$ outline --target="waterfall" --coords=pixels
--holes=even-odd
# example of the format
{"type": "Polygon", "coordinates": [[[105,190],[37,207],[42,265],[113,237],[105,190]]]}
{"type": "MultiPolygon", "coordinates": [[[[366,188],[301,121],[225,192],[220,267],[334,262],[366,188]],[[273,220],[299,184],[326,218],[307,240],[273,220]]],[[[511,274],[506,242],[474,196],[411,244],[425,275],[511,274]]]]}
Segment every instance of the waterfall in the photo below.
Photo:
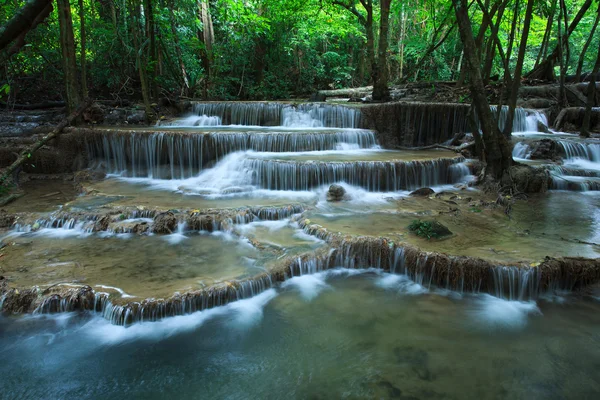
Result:
{"type": "Polygon", "coordinates": [[[514,145],[512,153],[512,157],[516,159],[527,159],[530,157],[531,149],[529,145],[523,142],[519,142],[514,145]]]}
{"type": "Polygon", "coordinates": [[[301,162],[250,158],[243,161],[243,171],[252,171],[253,180],[259,187],[272,190],[297,190],[304,191],[317,187],[338,182],[345,182],[351,185],[362,187],[370,191],[387,191],[410,190],[422,187],[453,183],[469,174],[468,167],[464,166],[450,168],[456,164],[463,162],[464,158],[451,158],[409,162],[395,161],[386,162],[374,161],[339,162],[301,162]]]}
{"type": "Polygon", "coordinates": [[[192,115],[185,118],[174,121],[168,122],[164,122],[158,121],[156,126],[179,127],[208,127],[221,126],[222,124],[221,118],[217,116],[197,115],[192,115]]]}
{"type": "MultiPolygon", "coordinates": [[[[514,113],[512,129],[512,132],[522,132],[530,130],[530,123],[528,117],[528,111],[520,107],[516,107],[514,113]]],[[[503,105],[498,116],[498,106],[494,105],[490,107],[494,115],[498,117],[498,126],[501,132],[503,132],[506,126],[508,115],[509,107],[503,105]]],[[[538,131],[536,121],[536,126],[534,131],[538,131]]]]}
{"type": "MultiPolygon", "coordinates": [[[[301,127],[312,128],[328,127],[347,128],[360,128],[360,111],[353,108],[335,105],[313,103],[299,104],[255,102],[232,102],[214,103],[210,102],[204,103],[193,103],[193,113],[198,116],[209,117],[216,117],[224,125],[267,126],[301,127]]],[[[189,117],[176,126],[190,126],[182,124],[194,121],[189,117]]]]}
{"type": "MultiPolygon", "coordinates": [[[[537,110],[526,110],[527,114],[526,119],[526,131],[534,132],[538,132],[540,123],[547,127],[548,127],[548,120],[547,115],[537,110]]],[[[514,128],[513,131],[517,131],[514,128]]]]}
{"type": "Polygon", "coordinates": [[[146,177],[164,179],[183,179],[195,176],[202,170],[207,162],[221,159],[232,152],[252,150],[262,152],[320,151],[337,149],[341,146],[348,145],[359,148],[371,148],[377,146],[374,132],[366,130],[347,130],[331,132],[258,132],[254,133],[244,132],[222,132],[199,134],[165,133],[134,133],[129,135],[110,133],[87,135],[86,140],[88,154],[92,160],[102,164],[108,172],[131,177],[146,177]]]}
{"type": "Polygon", "coordinates": [[[600,143],[590,143],[569,141],[563,140],[559,140],[558,143],[561,147],[566,159],[574,159],[578,158],[600,163],[600,143]]]}
{"type": "Polygon", "coordinates": [[[539,292],[541,275],[537,268],[522,268],[507,266],[498,266],[491,269],[495,292],[493,293],[496,297],[522,301],[537,297],[539,292]]]}

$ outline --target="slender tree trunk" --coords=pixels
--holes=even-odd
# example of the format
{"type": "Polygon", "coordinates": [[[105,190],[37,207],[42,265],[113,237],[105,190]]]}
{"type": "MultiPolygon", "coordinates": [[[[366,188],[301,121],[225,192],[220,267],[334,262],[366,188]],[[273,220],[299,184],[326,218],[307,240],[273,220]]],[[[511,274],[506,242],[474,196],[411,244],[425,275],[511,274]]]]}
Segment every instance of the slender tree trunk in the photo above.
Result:
{"type": "Polygon", "coordinates": [[[464,49],[464,56],[469,74],[471,93],[476,111],[479,118],[482,135],[482,158],[486,163],[486,174],[496,179],[500,179],[504,173],[512,164],[511,146],[506,137],[499,132],[498,126],[489,105],[482,78],[480,60],[474,38],[468,13],[468,8],[466,0],[453,0],[459,30],[464,49]]]}
{"type": "Polygon", "coordinates": [[[149,78],[150,98],[157,98],[159,93],[157,86],[158,69],[155,30],[155,22],[153,5],[151,0],[144,0],[144,10],[146,25],[146,35],[149,39],[149,46],[147,54],[147,62],[151,65],[152,74],[149,78]]]}
{"type": "Polygon", "coordinates": [[[582,72],[585,55],[592,41],[600,19],[600,2],[599,2],[595,20],[593,26],[589,35],[583,47],[578,60],[577,68],[576,72],[577,80],[581,81],[582,72]]]}
{"type": "Polygon", "coordinates": [[[175,18],[173,10],[174,5],[172,0],[169,7],[169,15],[170,25],[176,52],[178,64],[181,72],[181,76],[183,81],[183,91],[186,93],[190,86],[189,81],[184,62],[183,61],[182,53],[180,44],[176,28],[175,18]]]}
{"type": "MultiPolygon", "coordinates": [[[[563,20],[566,28],[567,26],[567,21],[566,8],[564,0],[559,0],[560,4],[559,4],[558,35],[559,42],[558,46],[559,50],[559,55],[560,75],[559,80],[560,84],[559,89],[559,104],[561,108],[567,107],[567,102],[565,85],[566,73],[568,61],[568,40],[562,40],[563,35],[561,24],[563,20]],[[565,48],[567,54],[565,60],[565,48]]],[[[566,35],[566,29],[565,32],[566,35]]]]}
{"type": "Polygon", "coordinates": [[[552,3],[546,26],[545,32],[543,37],[542,42],[534,67],[535,68],[540,64],[541,60],[545,58],[547,53],[548,46],[553,24],[556,7],[558,0],[552,0],[552,3]]]}
{"type": "Polygon", "coordinates": [[[205,77],[204,80],[203,95],[205,99],[208,97],[208,88],[210,83],[212,64],[212,48],[214,40],[214,30],[208,0],[198,0],[198,8],[199,18],[202,23],[202,29],[198,31],[198,36],[202,46],[200,51],[200,55],[205,77]]]}
{"type": "Polygon", "coordinates": [[[75,47],[72,22],[71,9],[69,0],[57,0],[60,31],[60,38],[63,62],[64,76],[65,83],[67,108],[69,113],[73,112],[81,102],[80,92],[78,83],[77,74],[75,47]]]}
{"type": "Polygon", "coordinates": [[[373,100],[380,101],[387,101],[390,97],[388,83],[387,53],[388,45],[389,18],[391,4],[392,0],[380,0],[380,27],[377,63],[376,67],[373,72],[374,77],[373,90],[373,100]]]}
{"type": "Polygon", "coordinates": [[[85,21],[84,4],[83,0],[78,1],[79,8],[80,30],[80,46],[81,44],[80,53],[81,75],[82,95],[83,99],[88,97],[87,76],[86,53],[86,36],[85,21]]]}
{"type": "Polygon", "coordinates": [[[599,40],[598,52],[595,64],[588,84],[587,99],[585,111],[580,133],[581,137],[590,137],[590,124],[591,120],[592,108],[595,104],[596,86],[596,77],[600,69],[600,42],[599,40]]]}
{"type": "Polygon", "coordinates": [[[571,23],[569,24],[567,32],[562,36],[559,42],[550,55],[543,60],[538,66],[528,73],[526,75],[527,78],[534,79],[539,79],[552,81],[555,80],[554,73],[554,66],[558,58],[563,42],[567,41],[574,30],[592,4],[592,0],[585,0],[585,1],[571,23]]]}
{"type": "Polygon", "coordinates": [[[369,0],[362,4],[367,6],[365,8],[367,12],[365,27],[367,42],[366,44],[368,73],[372,81],[372,69],[375,62],[375,43],[374,32],[373,9],[373,5],[372,0],[369,0]]]}
{"type": "Polygon", "coordinates": [[[530,22],[532,18],[534,0],[528,0],[525,15],[523,30],[521,36],[521,41],[517,58],[517,61],[510,91],[508,106],[508,114],[504,130],[504,135],[509,138],[512,128],[517,101],[518,93],[524,61],[528,38],[530,27],[530,22]]]}
{"type": "Polygon", "coordinates": [[[150,99],[149,87],[146,72],[146,64],[143,58],[143,43],[140,37],[142,32],[141,19],[141,7],[140,0],[132,0],[134,22],[131,26],[136,58],[136,66],[138,70],[146,116],[146,120],[149,122],[153,117],[153,112],[150,99]]]}

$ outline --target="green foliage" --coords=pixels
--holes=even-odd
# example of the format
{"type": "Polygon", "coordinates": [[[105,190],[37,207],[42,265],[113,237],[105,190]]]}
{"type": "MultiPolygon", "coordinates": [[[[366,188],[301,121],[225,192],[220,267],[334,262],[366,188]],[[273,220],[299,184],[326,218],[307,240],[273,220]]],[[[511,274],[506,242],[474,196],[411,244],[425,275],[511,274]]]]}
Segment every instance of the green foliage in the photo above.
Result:
{"type": "Polygon", "coordinates": [[[410,231],[420,237],[428,239],[435,238],[439,237],[437,232],[436,232],[432,223],[427,221],[418,220],[414,220],[408,227],[409,231],[410,231]]]}
{"type": "MultiPolygon", "coordinates": [[[[155,99],[163,95],[197,97],[206,95],[210,99],[277,99],[310,93],[318,90],[370,84],[370,66],[367,59],[365,27],[356,15],[332,0],[121,0],[103,1],[83,0],[87,39],[86,54],[89,87],[98,95],[111,98],[140,98],[140,80],[135,56],[139,54],[155,99]],[[210,55],[210,71],[206,70],[200,55],[206,50],[200,31],[205,28],[197,10],[202,2],[208,5],[214,29],[214,41],[210,55]],[[149,3],[154,21],[154,30],[148,30],[149,3]],[[150,32],[154,33],[155,47],[151,48],[150,32]],[[182,63],[187,75],[188,85],[184,84],[182,63]],[[134,31],[141,37],[136,48],[134,31]],[[134,12],[136,5],[142,10],[139,16],[134,12]]],[[[451,0],[395,1],[391,2],[388,67],[391,83],[402,80],[450,80],[458,78],[462,49],[451,0]],[[427,50],[440,42],[434,51],[427,50]]],[[[12,56],[0,73],[0,81],[11,83],[0,86],[0,97],[12,92],[18,102],[26,102],[21,96],[37,91],[59,99],[63,77],[57,9],[45,21],[27,34],[25,46],[12,56]],[[47,86],[39,88],[39,81],[47,86]]],[[[534,67],[543,39],[553,0],[536,1],[525,61],[525,71],[534,67]]],[[[510,52],[510,66],[514,67],[526,3],[509,0],[499,27],[499,38],[507,55],[515,8],[517,15],[516,39],[510,52]]],[[[570,37],[569,73],[573,72],[594,20],[596,8],[595,2],[570,37]]],[[[24,2],[20,1],[0,1],[0,23],[7,21],[24,2]]],[[[80,43],[79,1],[71,0],[75,42],[80,43]]],[[[484,15],[476,3],[471,3],[470,17],[477,35],[484,15]]],[[[592,45],[584,58],[584,71],[590,70],[595,59],[596,46],[592,45]]],[[[570,21],[585,0],[566,0],[570,21]]],[[[351,7],[364,17],[367,12],[359,0],[343,0],[351,7]]],[[[503,76],[500,58],[497,54],[493,60],[491,75],[503,76]]],[[[557,43],[557,26],[555,13],[549,43],[550,52],[557,43]]],[[[373,31],[377,43],[379,2],[374,1],[373,31]]],[[[484,43],[490,40],[490,30],[484,34],[484,43]]],[[[592,43],[600,40],[600,28],[592,43]]]]}

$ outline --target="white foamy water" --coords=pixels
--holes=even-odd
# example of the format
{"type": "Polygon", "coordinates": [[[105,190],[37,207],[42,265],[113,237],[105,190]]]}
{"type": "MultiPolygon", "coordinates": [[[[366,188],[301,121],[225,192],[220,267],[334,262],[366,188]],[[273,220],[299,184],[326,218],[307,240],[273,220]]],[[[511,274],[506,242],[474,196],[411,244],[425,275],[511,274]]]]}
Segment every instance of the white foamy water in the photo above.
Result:
{"type": "Polygon", "coordinates": [[[480,328],[492,330],[497,329],[518,330],[524,328],[527,324],[529,319],[533,316],[541,315],[541,311],[535,301],[512,301],[503,299],[486,294],[481,294],[470,304],[471,308],[469,312],[473,321],[480,328]]]}
{"type": "Polygon", "coordinates": [[[428,289],[421,285],[411,280],[408,276],[395,274],[384,273],[381,277],[377,278],[375,282],[376,286],[380,287],[387,290],[394,290],[401,294],[407,294],[414,295],[426,293],[428,292],[428,289]]]}
{"type": "Polygon", "coordinates": [[[159,341],[177,334],[193,331],[211,319],[222,316],[227,316],[226,320],[232,329],[249,329],[262,321],[264,307],[278,295],[274,289],[270,289],[249,299],[240,300],[222,307],[218,307],[182,316],[171,317],[155,322],[147,322],[137,323],[128,327],[113,325],[108,321],[100,318],[96,318],[85,325],[81,328],[82,332],[98,343],[102,344],[113,345],[129,341],[142,339],[155,341],[159,341]]]}
{"type": "Polygon", "coordinates": [[[221,126],[222,124],[221,118],[217,116],[197,115],[190,115],[190,116],[172,121],[168,122],[163,122],[159,121],[156,125],[166,127],[208,127],[221,126]]]}

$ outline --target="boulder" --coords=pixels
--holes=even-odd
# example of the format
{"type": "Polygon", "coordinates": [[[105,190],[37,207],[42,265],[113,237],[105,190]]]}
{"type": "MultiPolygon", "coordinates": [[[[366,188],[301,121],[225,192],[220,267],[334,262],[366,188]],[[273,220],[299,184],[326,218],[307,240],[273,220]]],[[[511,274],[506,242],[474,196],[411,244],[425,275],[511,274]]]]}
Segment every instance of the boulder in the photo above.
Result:
{"type": "Polygon", "coordinates": [[[522,193],[543,193],[547,191],[550,183],[550,177],[548,171],[538,168],[522,165],[514,165],[506,172],[505,172],[501,180],[501,185],[504,187],[512,187],[522,193]]]}
{"type": "Polygon", "coordinates": [[[158,214],[154,218],[152,229],[153,232],[159,234],[168,234],[172,233],[176,230],[177,224],[177,219],[173,213],[169,211],[158,214]]]}
{"type": "Polygon", "coordinates": [[[130,114],[127,117],[127,123],[130,124],[142,124],[146,122],[146,115],[145,111],[139,110],[138,111],[134,111],[130,114]]]}
{"type": "Polygon", "coordinates": [[[530,147],[532,150],[530,154],[530,159],[535,160],[557,160],[561,159],[559,146],[557,145],[556,141],[549,139],[544,139],[530,143],[530,147]]]}
{"type": "Polygon", "coordinates": [[[426,187],[422,188],[420,188],[410,193],[411,196],[420,197],[426,197],[434,194],[435,193],[433,189],[426,187]]]}
{"type": "Polygon", "coordinates": [[[10,214],[4,210],[0,210],[0,228],[10,228],[13,224],[15,220],[15,216],[11,214],[10,214]]]}
{"type": "Polygon", "coordinates": [[[329,189],[327,193],[327,201],[333,202],[345,200],[346,192],[345,190],[341,185],[333,184],[329,187],[329,189]]]}

